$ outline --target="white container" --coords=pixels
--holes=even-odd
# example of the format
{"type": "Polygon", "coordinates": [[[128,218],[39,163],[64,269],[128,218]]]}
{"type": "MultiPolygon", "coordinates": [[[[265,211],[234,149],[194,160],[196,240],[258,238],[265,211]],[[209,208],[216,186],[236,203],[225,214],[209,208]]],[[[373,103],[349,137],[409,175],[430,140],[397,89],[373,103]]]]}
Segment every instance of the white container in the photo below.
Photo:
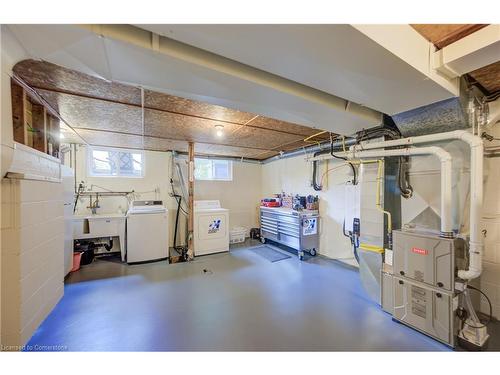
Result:
{"type": "Polygon", "coordinates": [[[247,229],[243,227],[236,227],[231,229],[230,234],[230,244],[241,243],[245,241],[245,240],[247,229]]]}

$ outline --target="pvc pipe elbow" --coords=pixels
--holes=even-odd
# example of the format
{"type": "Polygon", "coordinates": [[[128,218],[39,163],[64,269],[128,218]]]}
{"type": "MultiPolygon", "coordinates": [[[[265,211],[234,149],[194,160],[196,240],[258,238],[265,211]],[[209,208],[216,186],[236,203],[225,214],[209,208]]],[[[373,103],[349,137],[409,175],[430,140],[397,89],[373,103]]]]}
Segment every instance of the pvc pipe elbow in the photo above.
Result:
{"type": "Polygon", "coordinates": [[[458,277],[463,280],[472,280],[478,278],[481,274],[482,271],[480,270],[474,270],[470,269],[468,270],[459,270],[458,273],[458,277]]]}
{"type": "Polygon", "coordinates": [[[474,135],[469,132],[465,130],[457,130],[452,133],[454,133],[456,138],[461,140],[469,144],[471,148],[479,147],[483,147],[483,142],[481,138],[478,136],[474,135]]]}
{"type": "Polygon", "coordinates": [[[471,280],[476,278],[480,276],[482,272],[482,253],[483,247],[482,243],[474,242],[470,241],[469,244],[469,270],[458,270],[458,277],[465,280],[471,280]]]}

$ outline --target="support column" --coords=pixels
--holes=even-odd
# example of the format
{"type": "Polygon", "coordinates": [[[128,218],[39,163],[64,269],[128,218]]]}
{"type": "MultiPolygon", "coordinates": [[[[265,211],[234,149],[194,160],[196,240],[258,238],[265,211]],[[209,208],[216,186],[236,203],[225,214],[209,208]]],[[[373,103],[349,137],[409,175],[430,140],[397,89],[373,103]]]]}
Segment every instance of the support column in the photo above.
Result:
{"type": "Polygon", "coordinates": [[[189,141],[188,148],[188,206],[188,259],[191,260],[194,258],[194,236],[193,232],[194,224],[194,143],[189,141]]]}

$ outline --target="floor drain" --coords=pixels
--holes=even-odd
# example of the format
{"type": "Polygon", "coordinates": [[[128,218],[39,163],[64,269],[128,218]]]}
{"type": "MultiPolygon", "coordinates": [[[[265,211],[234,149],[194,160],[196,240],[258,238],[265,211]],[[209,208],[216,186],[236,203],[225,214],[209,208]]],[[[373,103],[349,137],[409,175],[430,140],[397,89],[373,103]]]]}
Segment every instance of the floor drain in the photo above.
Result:
{"type": "Polygon", "coordinates": [[[211,270],[207,269],[203,269],[203,273],[206,274],[212,274],[213,272],[211,270]]]}

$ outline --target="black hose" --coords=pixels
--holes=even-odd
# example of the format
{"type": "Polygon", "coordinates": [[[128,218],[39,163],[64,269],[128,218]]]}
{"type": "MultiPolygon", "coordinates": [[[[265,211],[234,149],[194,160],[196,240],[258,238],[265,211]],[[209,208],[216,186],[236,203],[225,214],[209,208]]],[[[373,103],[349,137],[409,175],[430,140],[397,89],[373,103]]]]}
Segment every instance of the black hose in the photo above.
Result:
{"type": "Polygon", "coordinates": [[[413,193],[413,188],[410,183],[409,179],[409,175],[406,166],[408,162],[408,157],[399,157],[398,180],[398,186],[400,190],[400,194],[406,199],[412,198],[413,193]]]}
{"type": "MultiPolygon", "coordinates": [[[[364,129],[358,132],[355,139],[356,143],[360,143],[362,141],[379,137],[385,136],[391,139],[397,139],[401,137],[401,134],[398,129],[394,126],[389,126],[384,125],[369,129],[364,129]]],[[[331,136],[330,143],[330,151],[326,150],[318,151],[314,153],[314,157],[323,154],[329,153],[332,157],[343,161],[347,161],[347,158],[338,156],[334,154],[333,139],[331,136]]],[[[313,187],[315,191],[322,191],[322,186],[317,184],[317,161],[313,161],[312,182],[313,187]]],[[[355,166],[351,163],[347,162],[350,166],[353,173],[353,178],[352,182],[355,186],[357,183],[357,172],[355,166]]],[[[409,188],[412,190],[408,182],[408,187],[405,191],[409,188]]]]}
{"type": "MultiPolygon", "coordinates": [[[[322,190],[322,186],[317,184],[316,178],[317,170],[317,163],[318,163],[315,159],[313,162],[312,181],[312,185],[314,190],[316,191],[320,191],[322,190]]],[[[315,157],[325,152],[319,151],[314,154],[314,158],[315,157]]]]}
{"type": "Polygon", "coordinates": [[[481,290],[470,285],[467,285],[467,288],[478,292],[485,297],[489,305],[489,314],[487,322],[483,324],[480,326],[474,326],[467,323],[465,319],[464,318],[463,323],[469,326],[469,327],[477,329],[487,327],[485,326],[489,325],[492,320],[492,304],[490,300],[486,294],[482,291],[481,290]]]}
{"type": "Polygon", "coordinates": [[[175,224],[174,235],[174,240],[173,242],[174,248],[177,248],[177,238],[178,224],[179,216],[181,205],[181,199],[182,199],[180,195],[174,195],[174,197],[176,200],[178,205],[177,208],[175,224]]]}
{"type": "MultiPolygon", "coordinates": [[[[333,145],[333,139],[331,139],[330,146],[330,152],[331,156],[335,158],[340,160],[347,161],[347,158],[345,157],[341,157],[334,154],[333,145]]],[[[351,168],[353,173],[353,177],[352,184],[355,185],[357,184],[357,177],[356,170],[353,164],[351,163],[347,163],[349,164],[351,168]]]]}

